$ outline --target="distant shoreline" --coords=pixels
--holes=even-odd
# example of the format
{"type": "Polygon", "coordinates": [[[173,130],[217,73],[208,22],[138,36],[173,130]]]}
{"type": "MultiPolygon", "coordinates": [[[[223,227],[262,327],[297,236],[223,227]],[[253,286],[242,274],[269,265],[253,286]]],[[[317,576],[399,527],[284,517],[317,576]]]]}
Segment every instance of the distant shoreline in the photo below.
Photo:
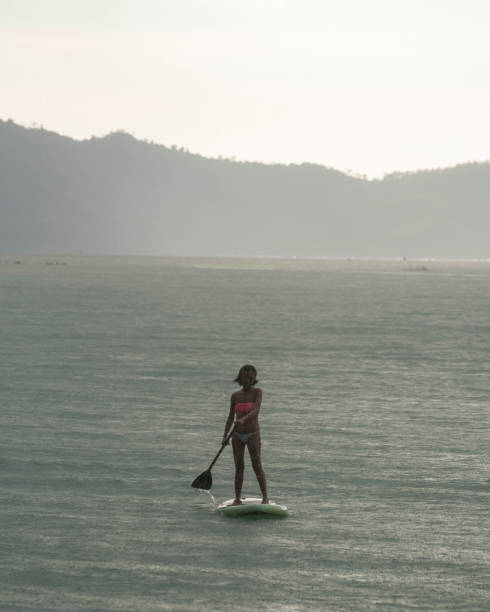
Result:
{"type": "Polygon", "coordinates": [[[442,258],[424,257],[414,258],[392,257],[367,257],[269,256],[204,255],[200,256],[188,255],[153,255],[81,254],[2,254],[0,258],[0,265],[31,265],[56,266],[102,264],[131,266],[146,265],[168,267],[254,269],[268,268],[290,270],[307,270],[340,268],[344,269],[376,268],[393,268],[413,272],[422,272],[449,267],[482,266],[490,266],[490,258],[442,258]]]}

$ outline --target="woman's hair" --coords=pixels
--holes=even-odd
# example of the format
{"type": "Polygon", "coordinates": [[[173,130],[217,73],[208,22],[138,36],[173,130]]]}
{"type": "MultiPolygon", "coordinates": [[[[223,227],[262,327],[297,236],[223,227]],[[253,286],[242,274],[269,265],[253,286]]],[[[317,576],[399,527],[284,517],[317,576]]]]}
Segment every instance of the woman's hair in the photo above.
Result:
{"type": "Polygon", "coordinates": [[[255,367],[254,366],[250,364],[245,364],[247,365],[242,366],[239,371],[237,377],[233,381],[239,384],[242,384],[242,377],[244,373],[244,372],[249,371],[253,372],[254,376],[254,380],[252,384],[254,385],[258,383],[257,375],[257,371],[255,367]]]}

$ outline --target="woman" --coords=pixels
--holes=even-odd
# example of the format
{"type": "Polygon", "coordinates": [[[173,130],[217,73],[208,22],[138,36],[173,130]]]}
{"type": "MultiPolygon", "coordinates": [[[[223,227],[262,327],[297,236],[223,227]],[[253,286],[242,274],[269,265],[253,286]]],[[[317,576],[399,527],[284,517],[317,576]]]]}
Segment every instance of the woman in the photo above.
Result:
{"type": "Polygon", "coordinates": [[[251,460],[262,494],[262,503],[269,503],[267,493],[266,480],[261,461],[261,442],[258,418],[262,397],[262,389],[254,387],[257,382],[257,372],[255,366],[247,364],[241,368],[235,380],[242,388],[231,396],[229,415],[225,427],[222,444],[223,445],[235,418],[235,428],[232,438],[232,443],[235,465],[235,497],[233,505],[240,505],[244,471],[244,450],[247,445],[251,460]]]}

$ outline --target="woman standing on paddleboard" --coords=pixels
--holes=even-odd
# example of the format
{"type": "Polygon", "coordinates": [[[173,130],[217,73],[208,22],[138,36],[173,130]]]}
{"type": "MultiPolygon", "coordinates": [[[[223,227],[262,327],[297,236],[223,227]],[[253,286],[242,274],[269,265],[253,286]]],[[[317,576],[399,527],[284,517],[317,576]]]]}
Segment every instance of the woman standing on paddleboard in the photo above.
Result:
{"type": "Polygon", "coordinates": [[[244,473],[244,450],[247,445],[251,460],[262,494],[262,503],[267,504],[268,500],[265,474],[261,462],[261,442],[258,418],[262,399],[262,389],[254,387],[257,382],[257,372],[255,366],[247,364],[241,368],[235,380],[242,388],[231,396],[229,415],[226,424],[222,443],[225,444],[228,431],[235,420],[235,427],[232,437],[232,443],[235,465],[235,497],[233,505],[241,504],[241,495],[244,473]]]}

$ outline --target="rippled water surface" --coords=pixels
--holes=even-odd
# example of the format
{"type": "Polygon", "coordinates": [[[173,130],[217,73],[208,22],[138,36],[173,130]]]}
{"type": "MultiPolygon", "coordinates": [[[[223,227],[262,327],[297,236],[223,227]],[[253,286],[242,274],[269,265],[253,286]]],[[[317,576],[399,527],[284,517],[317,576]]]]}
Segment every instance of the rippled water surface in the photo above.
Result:
{"type": "MultiPolygon", "coordinates": [[[[0,609],[62,611],[253,610],[490,610],[490,478],[489,467],[490,263],[425,262],[421,264],[363,261],[107,258],[0,258],[0,609]],[[212,496],[189,487],[218,451],[237,368],[247,361],[257,365],[264,396],[261,418],[264,464],[272,500],[290,507],[288,519],[231,519],[215,514],[214,503],[233,496],[233,466],[229,447],[213,469],[212,496]]],[[[248,461],[243,494],[256,497],[259,489],[248,461]]]]}

